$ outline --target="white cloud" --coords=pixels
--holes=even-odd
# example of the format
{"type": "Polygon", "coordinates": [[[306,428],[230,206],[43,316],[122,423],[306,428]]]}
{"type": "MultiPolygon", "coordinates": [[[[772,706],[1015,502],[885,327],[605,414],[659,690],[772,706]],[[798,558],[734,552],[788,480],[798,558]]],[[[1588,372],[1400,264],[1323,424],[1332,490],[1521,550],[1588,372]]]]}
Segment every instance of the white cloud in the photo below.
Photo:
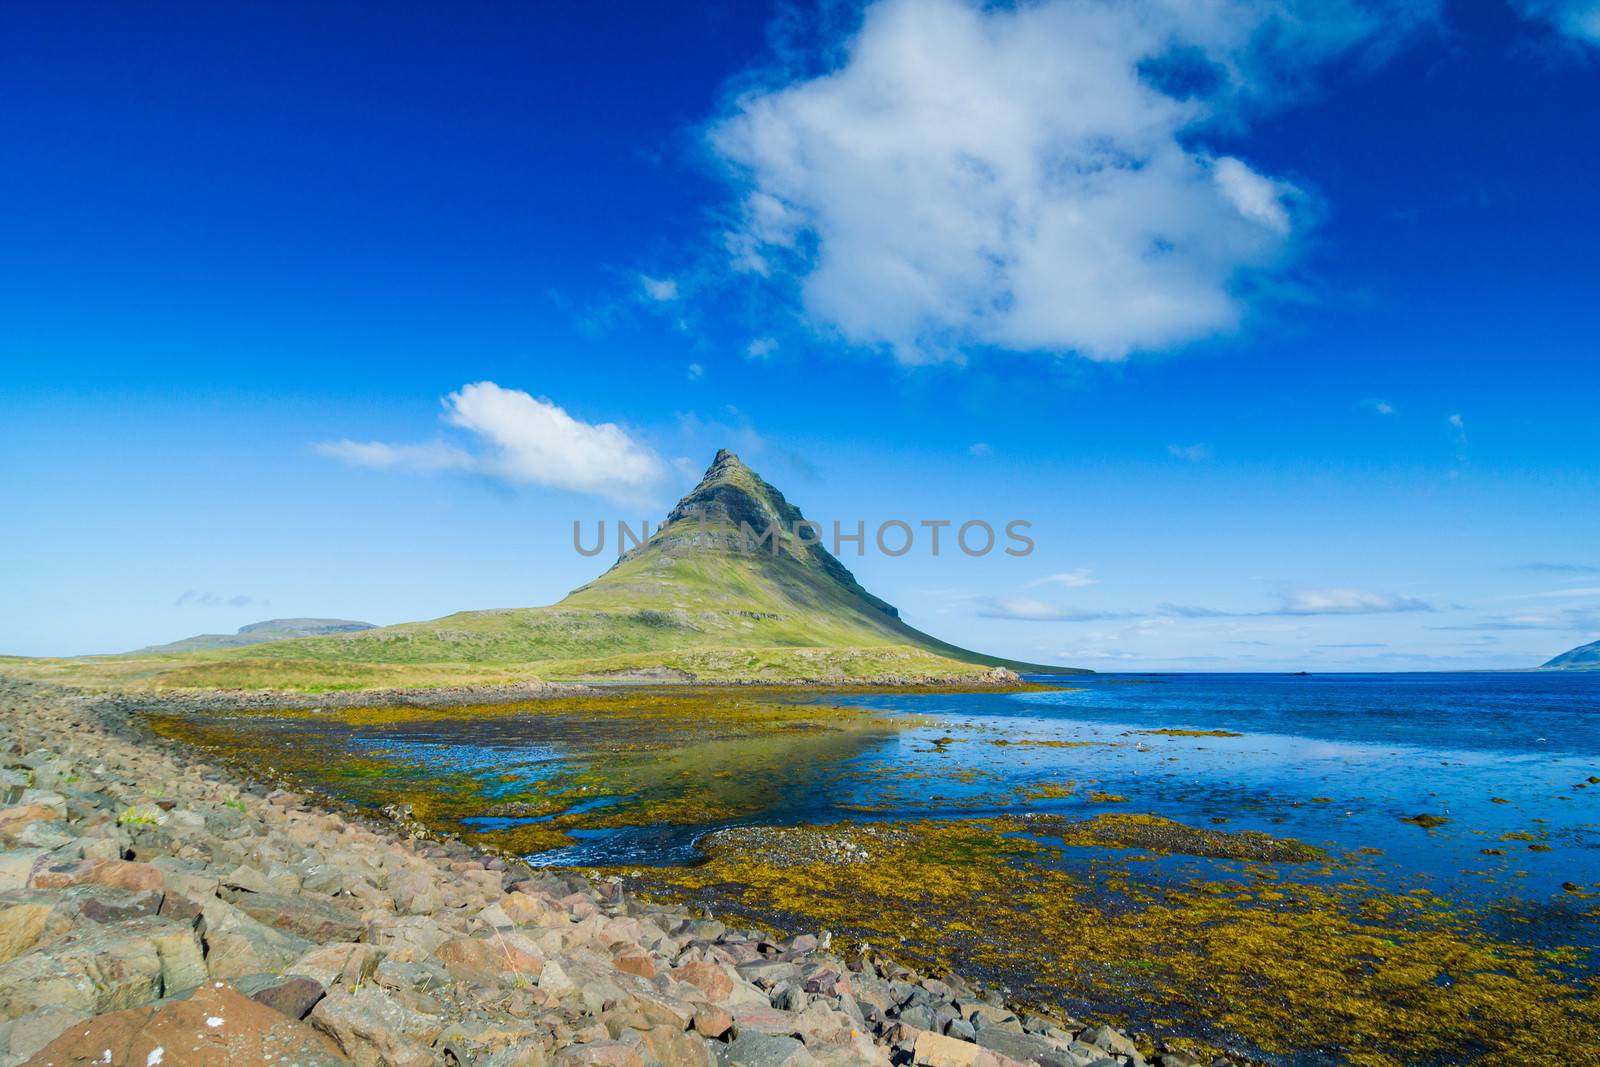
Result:
{"type": "Polygon", "coordinates": [[[676,301],[680,294],[676,280],[671,278],[659,279],[646,275],[640,275],[639,279],[644,295],[650,300],[663,303],[676,301]]]}
{"type": "Polygon", "coordinates": [[[1566,36],[1600,47],[1600,0],[1513,0],[1514,4],[1525,17],[1542,20],[1549,23],[1566,36]]]}
{"type": "Polygon", "coordinates": [[[1100,580],[1092,577],[1086,568],[1078,568],[1071,571],[1049,575],[1028,583],[1030,588],[1050,584],[1057,585],[1067,588],[1080,588],[1098,584],[1100,580]]]}
{"type": "Polygon", "coordinates": [[[1375,414],[1382,416],[1387,416],[1395,414],[1396,410],[1389,402],[1374,398],[1369,398],[1361,402],[1360,407],[1375,414]]]}
{"type": "Polygon", "coordinates": [[[985,459],[993,456],[993,448],[987,442],[977,442],[968,447],[969,454],[975,458],[985,459]]]}
{"type": "Polygon", "coordinates": [[[1596,596],[1600,596],[1600,587],[1581,587],[1548,591],[1527,595],[1544,598],[1574,598],[1596,596]]]}
{"type": "Polygon", "coordinates": [[[1066,621],[1071,622],[1094,621],[1127,617],[1124,613],[1066,608],[1032,598],[1022,597],[994,597],[981,600],[978,611],[979,616],[1022,621],[1066,621]]]}
{"type": "Polygon", "coordinates": [[[1210,459],[1212,455],[1211,447],[1203,442],[1189,445],[1182,445],[1172,444],[1167,446],[1167,451],[1172,457],[1193,462],[1200,462],[1210,459]]]}
{"type": "Polygon", "coordinates": [[[775,353],[779,343],[773,337],[763,337],[752,340],[747,346],[745,352],[747,358],[756,359],[764,359],[775,353]]]}
{"type": "Polygon", "coordinates": [[[688,366],[687,371],[687,375],[690,380],[698,380],[704,376],[704,369],[703,365],[697,362],[691,362],[688,366]]]}
{"type": "Polygon", "coordinates": [[[440,441],[416,444],[391,444],[380,442],[358,442],[346,439],[340,441],[319,443],[315,447],[319,453],[345,462],[351,465],[373,468],[396,468],[418,471],[471,470],[476,462],[472,454],[459,447],[440,441]]]}
{"type": "Polygon", "coordinates": [[[1244,217],[1251,219],[1285,236],[1289,234],[1291,227],[1289,212],[1284,203],[1285,198],[1294,192],[1294,187],[1287,183],[1263,177],[1243,162],[1233,157],[1222,157],[1215,160],[1212,167],[1213,178],[1225,196],[1244,217]]]}
{"type": "Polygon", "coordinates": [[[1285,595],[1281,607],[1275,614],[1294,616],[1392,613],[1434,610],[1425,602],[1416,598],[1395,596],[1351,588],[1328,588],[1295,591],[1285,595]]]}
{"type": "Polygon", "coordinates": [[[459,470],[482,474],[516,485],[534,485],[599,495],[626,502],[640,499],[666,474],[666,466],[656,454],[614,423],[590,424],[576,419],[551,401],[489,382],[470,383],[444,398],[444,422],[477,438],[476,450],[441,441],[416,444],[342,441],[317,444],[318,452],[357,466],[423,471],[459,470]]]}
{"type": "Polygon", "coordinates": [[[1434,7],[1434,0],[1061,0],[987,7],[959,0],[881,0],[868,7],[838,66],[820,75],[775,79],[743,95],[709,133],[711,147],[727,165],[739,195],[739,221],[726,240],[736,269],[794,283],[809,319],[854,344],[887,348],[906,363],[951,357],[974,345],[1120,359],[1137,350],[1164,349],[1235,328],[1243,317],[1251,281],[1284,265],[1306,215],[1295,187],[1232,156],[1215,157],[1200,143],[1211,129],[1237,133],[1248,117],[1280,102],[1325,61],[1399,39],[1434,7]]]}

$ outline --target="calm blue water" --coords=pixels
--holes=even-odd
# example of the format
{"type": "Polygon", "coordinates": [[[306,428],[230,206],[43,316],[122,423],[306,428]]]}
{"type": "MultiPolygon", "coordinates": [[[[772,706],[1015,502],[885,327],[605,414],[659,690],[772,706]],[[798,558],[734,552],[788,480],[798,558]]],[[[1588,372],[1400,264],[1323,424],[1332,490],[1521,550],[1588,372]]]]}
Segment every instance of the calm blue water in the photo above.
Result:
{"type": "Polygon", "coordinates": [[[1107,676],[1071,681],[1071,691],[1012,694],[847,697],[844,701],[938,717],[938,729],[916,731],[864,758],[930,762],[951,772],[977,771],[983,784],[933,787],[921,807],[936,808],[970,794],[985,795],[991,780],[1041,785],[1067,780],[1128,798],[1125,804],[1099,806],[1081,797],[1025,803],[1020,808],[1092,814],[1113,809],[1148,812],[1226,829],[1258,829],[1321,845],[1336,853],[1374,847],[1384,854],[1365,861],[1376,881],[1476,896],[1540,897],[1562,893],[1563,882],[1600,889],[1600,785],[1586,779],[1600,776],[1600,674],[1460,674],[1107,676]],[[931,738],[940,736],[1107,742],[1107,747],[1056,748],[959,741],[928,752],[931,738]],[[1164,729],[1227,730],[1240,737],[1176,737],[1138,732],[1164,729]],[[1450,820],[1431,830],[1400,821],[1423,812],[1450,820]]]}
{"type": "MultiPolygon", "coordinates": [[[[1070,681],[1070,691],[1011,694],[826,694],[818,702],[855,704],[916,716],[920,725],[873,743],[852,759],[816,768],[764,811],[742,821],[772,823],[1049,812],[1088,817],[1110,811],[1147,812],[1222,830],[1260,830],[1317,844],[1337,855],[1377,849],[1356,859],[1362,877],[1383,888],[1426,888],[1468,899],[1571,902],[1562,885],[1600,890],[1600,785],[1586,780],[1600,775],[1600,674],[1104,675],[1070,681]],[[1139,732],[1165,729],[1228,730],[1239,737],[1177,737],[1139,732]],[[1421,813],[1450,820],[1432,830],[1400,821],[1421,813]],[[1031,790],[1073,783],[1073,796],[1046,799],[1031,790]],[[1093,793],[1125,797],[1122,803],[1095,802],[1093,793]],[[1036,742],[1074,742],[1082,747],[1056,747],[1036,742]]],[[[580,846],[537,857],[556,864],[692,862],[702,828],[645,827],[584,833],[580,846]]]]}

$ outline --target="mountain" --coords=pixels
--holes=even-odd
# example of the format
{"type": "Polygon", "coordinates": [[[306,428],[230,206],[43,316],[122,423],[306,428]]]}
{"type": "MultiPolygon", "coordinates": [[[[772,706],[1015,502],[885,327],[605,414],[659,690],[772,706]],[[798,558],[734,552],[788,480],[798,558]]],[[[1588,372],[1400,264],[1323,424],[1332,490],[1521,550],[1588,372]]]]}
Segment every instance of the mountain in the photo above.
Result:
{"type": "Polygon", "coordinates": [[[1542,665],[1542,669],[1587,670],[1600,670],[1600,640],[1570,650],[1555,657],[1542,665]]]}
{"type": "Polygon", "coordinates": [[[289,618],[268,620],[241,626],[235,634],[202,634],[165,644],[146,647],[126,655],[144,655],[198,651],[246,646],[294,638],[353,632],[374,629],[373,623],[335,619],[289,618]]]}
{"type": "Polygon", "coordinates": [[[938,640],[906,624],[893,607],[869,592],[823,546],[787,533],[777,543],[745,552],[739,524],[792,531],[803,514],[780,493],[725,449],[650,538],[618,559],[606,572],[552,606],[464,612],[429,621],[202,653],[178,667],[162,667],[153,684],[234,687],[347,688],[510,681],[533,677],[551,680],[878,681],[980,680],[996,667],[1057,673],[1089,673],[988,657],[938,640]]]}

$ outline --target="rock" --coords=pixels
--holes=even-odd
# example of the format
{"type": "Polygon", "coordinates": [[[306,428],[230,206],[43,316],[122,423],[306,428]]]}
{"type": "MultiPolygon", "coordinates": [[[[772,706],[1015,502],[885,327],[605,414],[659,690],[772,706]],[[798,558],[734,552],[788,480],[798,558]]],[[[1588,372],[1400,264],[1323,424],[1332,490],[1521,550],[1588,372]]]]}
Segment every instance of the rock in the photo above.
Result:
{"type": "Polygon", "coordinates": [[[247,976],[238,980],[233,984],[251,999],[294,1019],[303,1019],[325,995],[324,986],[314,979],[303,975],[284,975],[266,974],[247,976]]]}
{"type": "Polygon", "coordinates": [[[768,1006],[739,1006],[733,1010],[734,1030],[736,1035],[747,1032],[753,1032],[783,1036],[797,1035],[800,1031],[796,1016],[792,1013],[768,1006]]]}
{"type": "Polygon", "coordinates": [[[29,884],[37,888],[61,888],[84,884],[92,884],[134,891],[160,891],[165,883],[160,869],[149,864],[116,859],[106,860],[87,860],[64,864],[47,866],[35,870],[29,884]]]}
{"type": "Polygon", "coordinates": [[[48,853],[44,848],[25,848],[0,852],[0,890],[18,889],[26,886],[39,859],[48,853]]]}
{"type": "Polygon", "coordinates": [[[439,1020],[403,1007],[384,991],[368,985],[354,992],[332,991],[318,1003],[309,1016],[311,1024],[328,1035],[346,1056],[359,1067],[425,1067],[435,1062],[430,1048],[442,1030],[439,1020]]]}
{"type": "Polygon", "coordinates": [[[729,1032],[733,1025],[733,1016],[725,1010],[715,1005],[707,1003],[700,1003],[695,1006],[692,1018],[692,1025],[695,1031],[711,1039],[720,1038],[729,1032]]]}
{"type": "Polygon", "coordinates": [[[489,984],[500,980],[503,974],[530,983],[541,978],[545,960],[525,937],[513,934],[482,938],[454,938],[439,946],[434,955],[456,977],[489,984]]]}
{"type": "Polygon", "coordinates": [[[997,1027],[981,1027],[976,1030],[975,1040],[977,1045],[1018,1061],[1029,1062],[1044,1062],[1049,1057],[1059,1055],[1060,1051],[1057,1045],[1048,1039],[1035,1035],[1015,1032],[997,1027]]]}
{"type": "Polygon", "coordinates": [[[205,923],[207,951],[206,961],[210,977],[225,979],[263,972],[280,972],[314,946],[308,940],[272,928],[219,899],[211,898],[201,903],[205,923]]]}
{"type": "Polygon", "coordinates": [[[571,1045],[557,1051],[553,1063],[558,1067],[577,1067],[581,1065],[603,1065],[607,1067],[644,1067],[644,1061],[637,1047],[632,1044],[609,1040],[601,1040],[588,1043],[571,1045]]]}
{"type": "Polygon", "coordinates": [[[251,917],[271,927],[317,942],[349,942],[358,940],[366,928],[359,915],[327,898],[304,894],[288,894],[272,892],[258,892],[224,887],[221,896],[251,917]]]}
{"type": "Polygon", "coordinates": [[[303,1067],[332,1067],[349,1062],[322,1036],[306,1025],[252,1001],[225,983],[205,986],[188,999],[166,1003],[158,1009],[149,1006],[112,1012],[72,1026],[38,1052],[33,1062],[60,1066],[97,1064],[103,1067],[215,1067],[222,1064],[298,1063],[303,1067]]]}
{"type": "Polygon", "coordinates": [[[730,1042],[716,1045],[713,1050],[718,1064],[722,1067],[810,1067],[817,1062],[801,1042],[791,1037],[770,1035],[756,1032],[748,1032],[737,1036],[730,1042]]]}
{"type": "Polygon", "coordinates": [[[1137,1047],[1127,1036],[1109,1026],[1101,1025],[1077,1035],[1079,1041],[1098,1047],[1118,1056],[1130,1056],[1137,1055],[1137,1047]]]}
{"type": "Polygon", "coordinates": [[[10,960],[32,949],[42,936],[53,909],[48,903],[20,903],[0,908],[0,963],[10,960]]]}
{"type": "Polygon", "coordinates": [[[715,1067],[716,1060],[710,1047],[704,1038],[676,1027],[664,1025],[659,1025],[639,1031],[644,1047],[650,1058],[663,1067],[715,1067]]]}
{"type": "Polygon", "coordinates": [[[44,1007],[57,1006],[94,1013],[118,1010],[154,1001],[163,993],[163,959],[158,943],[167,949],[170,970],[176,977],[191,960],[179,947],[186,937],[199,949],[194,928],[158,918],[144,918],[108,927],[90,926],[77,931],[67,940],[54,942],[0,965],[0,1016],[13,1017],[44,1007]]]}
{"type": "Polygon", "coordinates": [[[336,943],[311,949],[286,968],[287,973],[311,978],[323,989],[358,985],[372,975],[379,961],[379,953],[373,946],[354,943],[336,943]]]}
{"type": "Polygon", "coordinates": [[[31,1059],[36,1053],[58,1037],[70,1026],[86,1021],[90,1017],[83,1013],[60,1007],[46,1007],[0,1025],[0,1063],[20,1064],[31,1059]]]}
{"type": "Polygon", "coordinates": [[[950,1037],[929,1032],[922,1032],[916,1037],[913,1052],[913,1062],[924,1067],[974,1067],[983,1051],[979,1046],[950,1037]]]}
{"type": "Polygon", "coordinates": [[[720,965],[708,962],[692,962],[673,969],[670,973],[675,980],[692,984],[701,990],[707,998],[713,1001],[723,1001],[731,994],[733,987],[733,980],[720,965]]]}

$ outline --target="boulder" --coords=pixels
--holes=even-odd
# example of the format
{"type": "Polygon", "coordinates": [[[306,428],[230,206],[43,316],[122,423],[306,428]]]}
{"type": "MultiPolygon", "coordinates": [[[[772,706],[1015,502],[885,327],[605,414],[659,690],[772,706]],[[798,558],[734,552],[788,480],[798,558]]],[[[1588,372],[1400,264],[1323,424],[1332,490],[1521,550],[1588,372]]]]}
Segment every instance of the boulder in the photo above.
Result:
{"type": "Polygon", "coordinates": [[[402,1006],[387,993],[373,986],[364,986],[353,992],[338,990],[331,992],[316,1005],[308,1018],[313,1026],[329,1035],[344,1054],[359,1067],[428,1067],[435,1061],[430,1048],[443,1029],[438,1019],[402,1006]]]}
{"type": "Polygon", "coordinates": [[[308,1026],[253,1001],[225,983],[205,986],[188,999],[109,1013],[71,1026],[37,1053],[33,1062],[61,1066],[94,1064],[103,1067],[215,1067],[221,1064],[297,1063],[305,1067],[335,1067],[349,1062],[321,1035],[308,1026]]]}
{"type": "Polygon", "coordinates": [[[242,890],[225,886],[222,891],[223,898],[256,920],[274,928],[317,942],[350,942],[358,940],[366,926],[358,914],[333,902],[331,898],[307,894],[291,894],[242,890]]]}

